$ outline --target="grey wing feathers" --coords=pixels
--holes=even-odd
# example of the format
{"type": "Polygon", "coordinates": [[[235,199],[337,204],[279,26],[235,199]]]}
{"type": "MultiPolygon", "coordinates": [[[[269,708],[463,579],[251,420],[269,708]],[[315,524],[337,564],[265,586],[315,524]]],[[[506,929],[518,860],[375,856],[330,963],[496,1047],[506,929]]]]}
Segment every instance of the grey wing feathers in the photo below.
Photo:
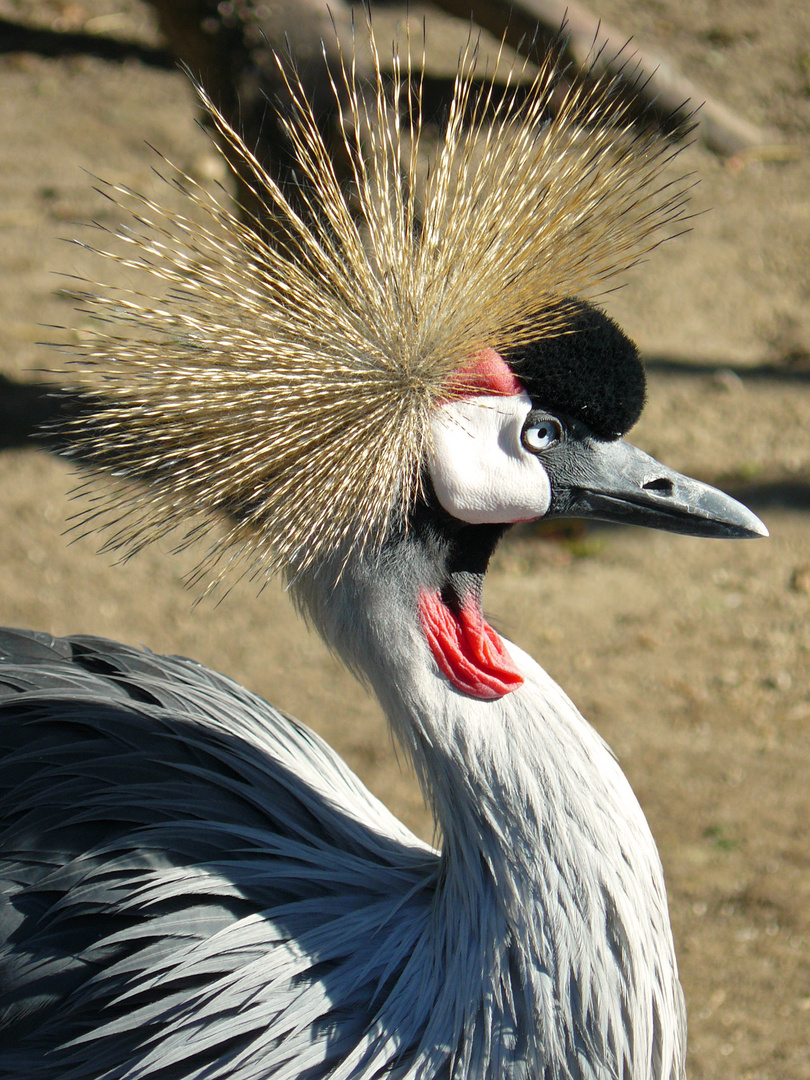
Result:
{"type": "Polygon", "coordinates": [[[23,1080],[158,1077],[322,1077],[343,1059],[386,1062],[381,1074],[395,1075],[418,1043],[425,1021],[412,1008],[395,1047],[386,1046],[391,1028],[379,1019],[415,974],[425,942],[438,866],[437,855],[402,828],[319,738],[232,682],[186,659],[155,656],[98,639],[0,631],[0,1077],[23,1080]]]}

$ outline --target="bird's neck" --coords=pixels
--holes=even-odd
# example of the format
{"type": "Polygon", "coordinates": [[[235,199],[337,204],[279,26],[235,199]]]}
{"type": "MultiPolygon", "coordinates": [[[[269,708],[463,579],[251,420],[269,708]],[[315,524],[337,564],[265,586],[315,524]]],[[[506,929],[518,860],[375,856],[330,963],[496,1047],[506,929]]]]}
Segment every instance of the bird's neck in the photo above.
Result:
{"type": "Polygon", "coordinates": [[[369,560],[345,569],[333,590],[302,578],[296,586],[297,597],[329,642],[373,687],[400,742],[408,750],[443,837],[442,874],[437,899],[438,951],[445,957],[446,979],[466,977],[491,988],[486,1037],[505,1025],[513,1033],[501,1042],[542,1072],[543,1063],[573,1054],[605,1062],[605,1075],[674,1078],[680,1075],[680,997],[660,863],[646,821],[612,754],[558,687],[533,660],[513,646],[501,641],[520,682],[502,695],[488,698],[460,691],[439,667],[419,613],[420,597],[427,591],[478,588],[472,578],[453,578],[453,574],[483,575],[484,566],[459,566],[435,538],[408,535],[369,560]]]}

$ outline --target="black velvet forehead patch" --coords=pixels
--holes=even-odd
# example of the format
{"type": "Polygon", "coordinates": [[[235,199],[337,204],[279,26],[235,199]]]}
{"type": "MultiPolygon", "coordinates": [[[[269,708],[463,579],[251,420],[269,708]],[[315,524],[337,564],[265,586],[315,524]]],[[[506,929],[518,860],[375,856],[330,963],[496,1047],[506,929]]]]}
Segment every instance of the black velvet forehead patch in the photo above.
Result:
{"type": "Polygon", "coordinates": [[[537,407],[581,420],[600,438],[611,440],[624,435],[639,418],[645,402],[646,384],[644,369],[635,345],[609,317],[588,303],[574,299],[563,301],[565,330],[556,335],[546,337],[506,353],[505,357],[537,407]]]}

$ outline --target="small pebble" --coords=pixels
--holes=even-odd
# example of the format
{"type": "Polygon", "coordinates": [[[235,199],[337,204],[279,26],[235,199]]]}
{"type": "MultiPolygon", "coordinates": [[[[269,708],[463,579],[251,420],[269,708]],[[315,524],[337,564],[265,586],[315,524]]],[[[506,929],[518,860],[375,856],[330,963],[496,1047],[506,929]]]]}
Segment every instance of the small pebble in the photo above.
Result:
{"type": "Polygon", "coordinates": [[[742,379],[736,372],[729,368],[724,368],[718,370],[711,375],[711,384],[714,388],[728,392],[738,392],[744,389],[744,384],[742,379]]]}

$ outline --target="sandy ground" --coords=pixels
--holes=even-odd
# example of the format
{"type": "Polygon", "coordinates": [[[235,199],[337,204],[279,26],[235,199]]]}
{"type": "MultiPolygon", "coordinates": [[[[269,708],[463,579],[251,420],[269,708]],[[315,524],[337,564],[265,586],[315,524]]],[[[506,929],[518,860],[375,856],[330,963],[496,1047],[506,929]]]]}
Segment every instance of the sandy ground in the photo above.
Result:
{"type": "MultiPolygon", "coordinates": [[[[792,1],[604,0],[597,13],[677,61],[688,76],[751,120],[776,129],[776,147],[727,164],[695,147],[686,156],[699,178],[694,232],[659,251],[608,304],[650,360],[650,402],[633,440],[672,466],[731,489],[762,515],[773,533],[768,542],[724,543],[618,530],[577,530],[559,541],[527,531],[502,546],[489,580],[486,603],[496,625],[543,662],[617,751],[646,811],[663,857],[690,1020],[690,1073],[694,1080],[810,1080],[810,623],[810,426],[810,12],[792,1]]],[[[281,591],[271,586],[259,598],[240,586],[221,603],[197,606],[182,586],[184,562],[153,549],[123,567],[96,556],[93,538],[69,546],[63,535],[73,479],[63,464],[43,454],[10,446],[0,460],[0,621],[59,632],[93,632],[201,659],[256,690],[320,730],[409,825],[427,837],[432,827],[411,776],[400,768],[377,708],[296,619],[281,591]]],[[[114,213],[94,193],[87,171],[154,194],[152,142],[194,176],[214,177],[222,167],[194,122],[194,100],[182,76],[148,62],[151,53],[113,61],[85,51],[50,58],[34,51],[1,49],[0,60],[0,363],[6,377],[34,381],[58,359],[37,341],[54,336],[41,324],[81,325],[54,272],[85,272],[88,257],[59,239],[78,235],[75,223],[114,213]]],[[[88,31],[151,47],[161,44],[146,10],[132,0],[0,0],[0,17],[63,32],[88,31]]],[[[14,400],[3,385],[0,442],[11,444],[14,400]]],[[[428,32],[445,42],[458,30],[428,12],[428,32]]]]}

